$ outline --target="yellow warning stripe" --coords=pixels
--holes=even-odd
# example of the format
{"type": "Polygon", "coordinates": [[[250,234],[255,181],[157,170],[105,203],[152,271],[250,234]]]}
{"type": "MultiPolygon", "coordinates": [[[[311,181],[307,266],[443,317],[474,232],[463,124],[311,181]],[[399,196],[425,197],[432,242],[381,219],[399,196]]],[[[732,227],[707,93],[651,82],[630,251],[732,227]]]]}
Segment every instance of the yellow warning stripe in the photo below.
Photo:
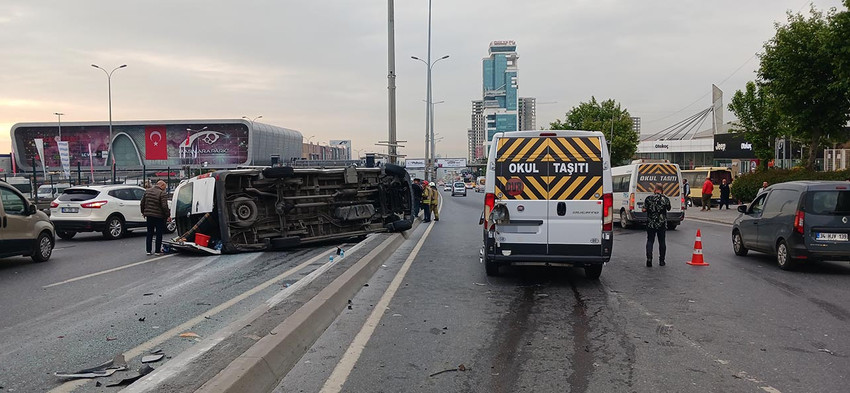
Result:
{"type": "Polygon", "coordinates": [[[586,140],[586,138],[572,138],[572,142],[573,142],[577,145],[585,152],[587,157],[594,161],[599,161],[599,155],[594,152],[589,148],[585,145],[584,140],[586,140]]]}

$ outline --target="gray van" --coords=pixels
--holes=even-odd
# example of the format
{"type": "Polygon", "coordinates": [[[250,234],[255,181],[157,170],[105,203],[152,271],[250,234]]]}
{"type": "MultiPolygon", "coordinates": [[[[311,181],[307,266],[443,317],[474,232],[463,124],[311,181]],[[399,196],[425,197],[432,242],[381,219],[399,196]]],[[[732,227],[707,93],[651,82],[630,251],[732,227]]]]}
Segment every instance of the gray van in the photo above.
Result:
{"type": "Polygon", "coordinates": [[[788,270],[805,261],[820,260],[850,260],[850,182],[826,181],[795,181],[772,185],[758,195],[750,205],[739,205],[738,209],[742,214],[733,222],[732,237],[733,250],[737,256],[744,256],[751,250],[776,255],[778,266],[784,270],[788,270]]]}

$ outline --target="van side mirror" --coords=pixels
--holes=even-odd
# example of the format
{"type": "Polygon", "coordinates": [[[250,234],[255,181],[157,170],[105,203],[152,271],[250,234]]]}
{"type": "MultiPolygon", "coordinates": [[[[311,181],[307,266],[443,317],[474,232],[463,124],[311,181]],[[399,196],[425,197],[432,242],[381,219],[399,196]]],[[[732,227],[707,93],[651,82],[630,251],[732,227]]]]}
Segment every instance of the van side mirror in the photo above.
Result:
{"type": "Polygon", "coordinates": [[[737,208],[738,212],[746,214],[748,206],[746,205],[739,205],[737,208]]]}
{"type": "Polygon", "coordinates": [[[36,214],[37,210],[37,209],[36,205],[31,204],[29,205],[28,206],[27,213],[28,215],[32,215],[36,214]]]}

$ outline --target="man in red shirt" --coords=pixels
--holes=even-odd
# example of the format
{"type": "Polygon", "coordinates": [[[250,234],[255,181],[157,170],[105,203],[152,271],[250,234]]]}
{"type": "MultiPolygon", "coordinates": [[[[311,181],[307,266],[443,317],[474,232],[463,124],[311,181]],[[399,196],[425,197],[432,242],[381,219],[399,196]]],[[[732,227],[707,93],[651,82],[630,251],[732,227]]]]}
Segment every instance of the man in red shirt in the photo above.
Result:
{"type": "Polygon", "coordinates": [[[710,177],[706,177],[705,181],[702,187],[702,211],[710,210],[711,204],[711,198],[713,191],[714,186],[711,181],[710,177]]]}

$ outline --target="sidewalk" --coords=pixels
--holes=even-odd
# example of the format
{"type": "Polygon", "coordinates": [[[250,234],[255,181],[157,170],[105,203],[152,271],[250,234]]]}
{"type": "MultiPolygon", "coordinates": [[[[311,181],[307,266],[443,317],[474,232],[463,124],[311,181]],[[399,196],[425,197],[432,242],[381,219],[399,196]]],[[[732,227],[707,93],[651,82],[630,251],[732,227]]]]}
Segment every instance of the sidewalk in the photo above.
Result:
{"type": "Polygon", "coordinates": [[[689,207],[685,212],[685,222],[689,219],[696,219],[721,223],[732,225],[733,221],[741,214],[737,210],[738,205],[729,204],[730,210],[724,209],[720,210],[714,206],[710,211],[701,211],[700,207],[689,207]]]}

